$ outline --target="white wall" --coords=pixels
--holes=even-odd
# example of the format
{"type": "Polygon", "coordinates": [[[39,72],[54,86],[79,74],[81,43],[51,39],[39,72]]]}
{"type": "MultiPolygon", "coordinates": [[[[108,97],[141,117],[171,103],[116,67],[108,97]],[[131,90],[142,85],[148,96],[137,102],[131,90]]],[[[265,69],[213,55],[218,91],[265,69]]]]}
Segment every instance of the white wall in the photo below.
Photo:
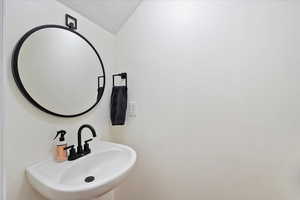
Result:
{"type": "Polygon", "coordinates": [[[3,91],[3,48],[3,34],[4,26],[3,22],[4,16],[4,9],[3,2],[4,1],[0,0],[0,199],[3,199],[3,161],[2,163],[3,159],[3,137],[3,129],[2,131],[3,125],[3,119],[4,115],[3,108],[3,98],[4,100],[3,91]]]}
{"type": "Polygon", "coordinates": [[[137,150],[138,154],[137,166],[132,175],[115,194],[116,200],[221,200],[283,200],[300,198],[299,172],[300,168],[300,78],[300,50],[299,1],[261,0],[187,1],[145,0],[117,36],[117,66],[119,70],[129,72],[129,100],[137,102],[137,118],[130,118],[125,128],[113,128],[114,137],[117,141],[128,144],[137,150]]]}
{"type": "Polygon", "coordinates": [[[113,54],[115,37],[89,21],[75,12],[72,11],[61,4],[53,0],[7,0],[7,12],[6,49],[5,53],[6,65],[4,71],[4,83],[6,118],[4,126],[5,142],[5,161],[7,185],[7,200],[39,200],[44,199],[38,193],[33,190],[27,181],[25,175],[25,168],[35,162],[46,158],[51,155],[52,141],[56,131],[59,129],[66,129],[68,133],[67,140],[75,144],[77,136],[77,130],[81,124],[88,123],[94,126],[98,134],[102,136],[102,139],[109,139],[109,134],[110,129],[109,122],[109,101],[111,80],[110,78],[114,60],[113,54]],[[79,32],[86,36],[95,46],[103,60],[108,78],[107,87],[102,100],[93,111],[83,116],[72,119],[67,119],[55,117],[42,112],[33,106],[25,99],[17,88],[12,76],[10,62],[13,49],[17,42],[25,32],[36,26],[47,24],[57,24],[64,25],[64,17],[65,13],[69,13],[78,19],[79,32]]]}

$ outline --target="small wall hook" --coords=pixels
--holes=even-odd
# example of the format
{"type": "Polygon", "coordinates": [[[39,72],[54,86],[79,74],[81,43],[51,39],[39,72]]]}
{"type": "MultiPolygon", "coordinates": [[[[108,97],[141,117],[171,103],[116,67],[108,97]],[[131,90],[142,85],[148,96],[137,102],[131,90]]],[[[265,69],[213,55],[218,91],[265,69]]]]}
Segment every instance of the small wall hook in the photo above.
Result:
{"type": "Polygon", "coordinates": [[[78,29],[77,28],[77,20],[76,18],[71,16],[72,15],[66,14],[65,15],[65,25],[71,29],[74,30],[78,29]]]}

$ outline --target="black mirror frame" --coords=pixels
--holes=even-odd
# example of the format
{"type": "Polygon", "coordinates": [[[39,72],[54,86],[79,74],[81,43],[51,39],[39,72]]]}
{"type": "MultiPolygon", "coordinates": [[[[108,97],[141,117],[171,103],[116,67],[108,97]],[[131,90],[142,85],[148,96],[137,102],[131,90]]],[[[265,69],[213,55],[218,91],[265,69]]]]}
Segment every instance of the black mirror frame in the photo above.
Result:
{"type": "Polygon", "coordinates": [[[42,111],[55,116],[68,118],[80,116],[85,114],[93,109],[100,101],[103,95],[105,87],[105,72],[103,63],[101,58],[95,47],[91,44],[91,42],[82,35],[75,31],[67,27],[56,25],[51,24],[49,25],[44,25],[36,27],[30,30],[26,33],[22,37],[18,42],[13,52],[12,59],[12,73],[15,81],[18,87],[22,94],[29,102],[42,111]],[[63,29],[71,32],[75,34],[87,42],[92,49],[93,49],[99,60],[103,73],[103,86],[101,87],[98,86],[97,97],[95,104],[93,105],[88,109],[83,112],[77,114],[71,115],[66,115],[53,112],[45,108],[32,98],[25,88],[20,78],[18,67],[18,61],[20,49],[27,38],[34,33],[42,29],[46,29],[47,28],[54,28],[63,29]]]}

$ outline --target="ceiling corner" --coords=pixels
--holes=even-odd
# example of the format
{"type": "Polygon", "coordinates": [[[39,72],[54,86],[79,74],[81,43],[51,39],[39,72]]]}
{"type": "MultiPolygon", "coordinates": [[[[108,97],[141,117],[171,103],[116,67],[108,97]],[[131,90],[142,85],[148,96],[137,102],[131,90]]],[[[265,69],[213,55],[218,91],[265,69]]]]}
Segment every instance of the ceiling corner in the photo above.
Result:
{"type": "Polygon", "coordinates": [[[137,7],[138,7],[142,0],[84,0],[86,1],[78,0],[57,0],[67,6],[73,10],[78,12],[93,22],[105,29],[113,34],[116,34],[127,21],[130,16],[134,13],[137,7]]]}

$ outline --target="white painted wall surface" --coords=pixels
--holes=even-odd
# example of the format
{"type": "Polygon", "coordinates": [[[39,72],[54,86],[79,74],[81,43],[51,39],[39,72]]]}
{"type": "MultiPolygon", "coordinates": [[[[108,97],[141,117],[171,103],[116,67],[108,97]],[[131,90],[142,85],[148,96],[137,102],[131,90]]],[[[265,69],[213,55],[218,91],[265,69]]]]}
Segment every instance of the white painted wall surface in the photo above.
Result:
{"type": "Polygon", "coordinates": [[[129,119],[126,127],[113,128],[113,133],[116,140],[131,146],[139,152],[137,166],[132,175],[115,194],[115,200],[268,200],[288,200],[300,198],[299,172],[300,168],[300,55],[299,1],[263,0],[185,1],[145,0],[117,36],[117,64],[119,71],[127,71],[129,78],[129,100],[137,102],[137,117],[129,119]]]}
{"type": "Polygon", "coordinates": [[[4,64],[3,59],[3,43],[4,23],[4,7],[3,0],[0,0],[0,199],[3,199],[3,191],[4,187],[3,182],[3,124],[4,116],[3,101],[4,97],[3,92],[3,73],[4,69],[3,64],[4,64]]]}
{"type": "Polygon", "coordinates": [[[109,122],[109,102],[111,79],[110,80],[111,72],[114,62],[114,36],[100,28],[75,12],[72,11],[61,4],[53,0],[7,0],[7,22],[8,26],[6,32],[7,37],[5,57],[7,61],[4,70],[4,83],[6,118],[4,126],[5,142],[5,159],[7,186],[7,200],[40,200],[45,199],[31,188],[25,177],[25,168],[35,162],[46,158],[51,155],[51,143],[57,129],[66,129],[68,133],[66,139],[71,144],[77,142],[77,130],[81,124],[88,123],[94,126],[98,134],[102,136],[102,139],[109,139],[109,134],[110,129],[109,122]],[[47,24],[57,24],[64,25],[64,17],[65,13],[69,13],[78,19],[79,32],[88,38],[93,43],[100,54],[103,60],[108,78],[107,87],[102,100],[94,110],[83,116],[72,119],[58,118],[42,112],[33,106],[25,99],[17,88],[12,76],[10,62],[13,49],[17,42],[25,32],[36,26],[47,24]]]}

